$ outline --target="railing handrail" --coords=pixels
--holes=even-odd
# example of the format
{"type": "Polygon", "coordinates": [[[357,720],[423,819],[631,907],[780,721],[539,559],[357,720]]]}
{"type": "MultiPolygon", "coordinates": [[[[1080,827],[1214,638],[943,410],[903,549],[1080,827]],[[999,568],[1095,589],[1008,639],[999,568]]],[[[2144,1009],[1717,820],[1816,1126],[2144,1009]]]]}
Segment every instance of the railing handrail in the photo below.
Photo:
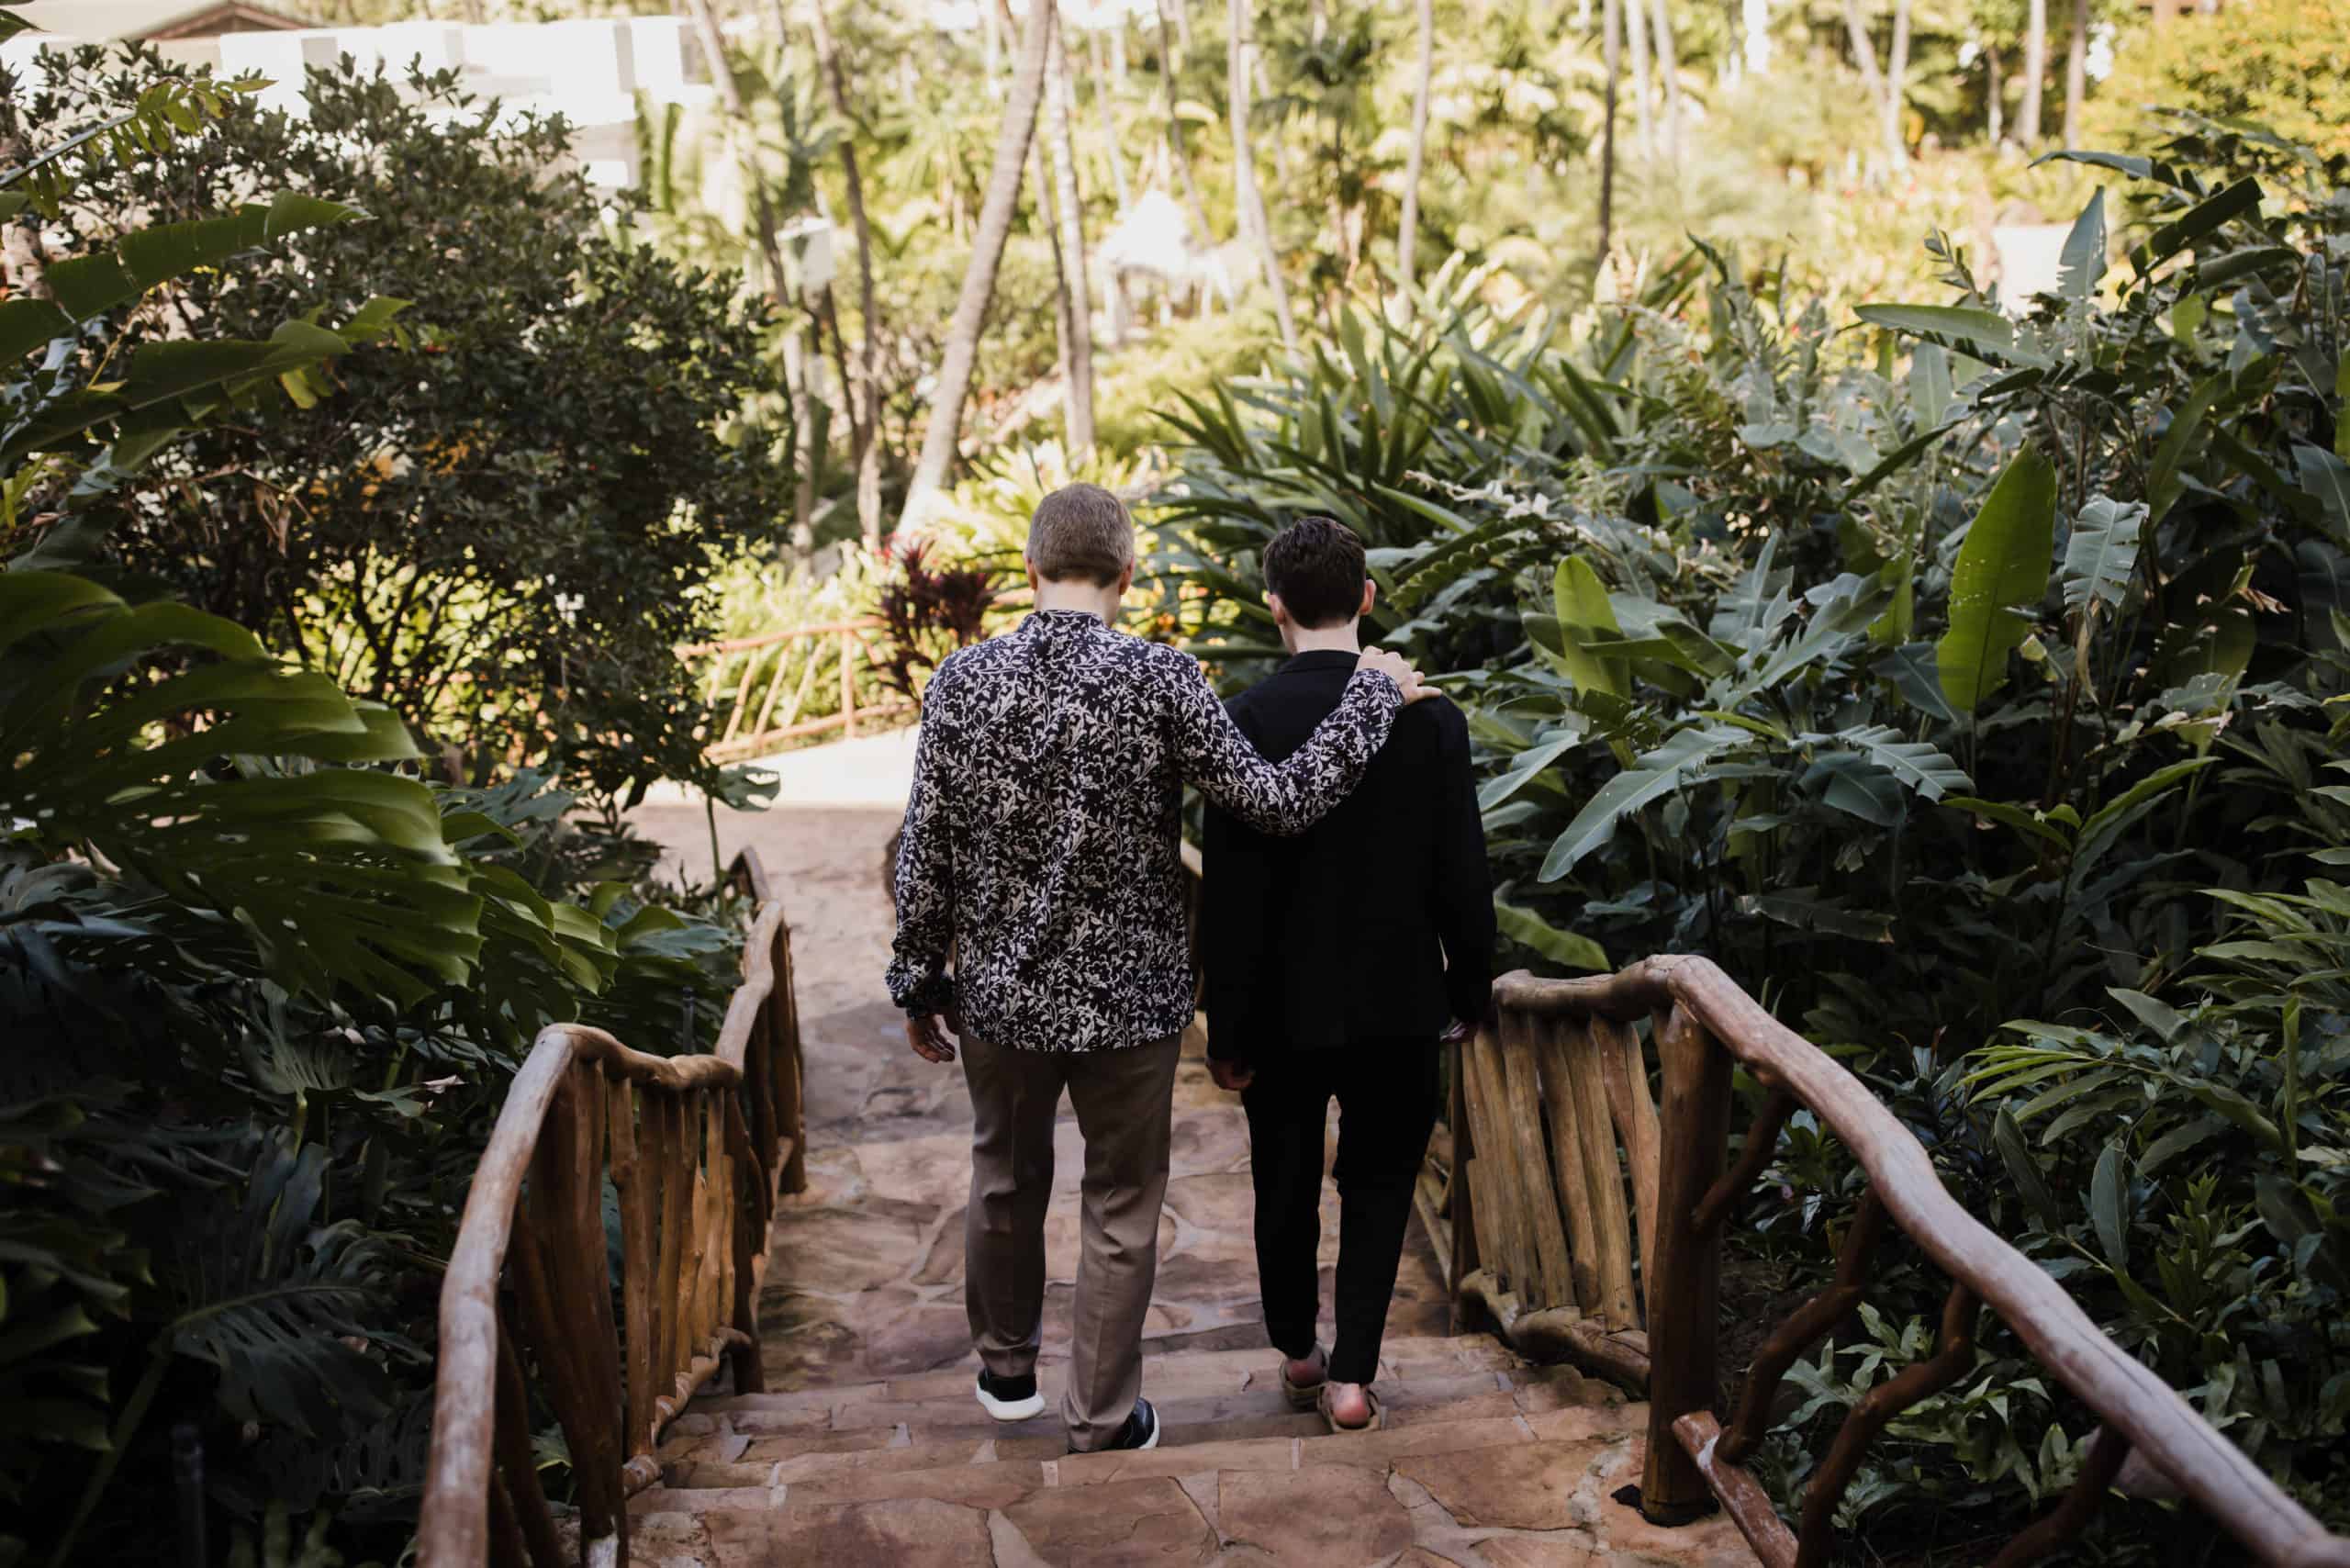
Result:
{"type": "MultiPolygon", "coordinates": [[[[746,940],[744,979],[734,991],[711,1052],[663,1058],[634,1051],[604,1030],[578,1024],[556,1024],[541,1030],[513,1082],[476,1167],[441,1290],[433,1421],[420,1518],[420,1560],[429,1568],[456,1568],[487,1562],[501,1328],[498,1298],[520,1198],[554,1104],[576,1065],[596,1064],[607,1079],[673,1096],[740,1086],[760,1009],[778,991],[774,957],[786,913],[780,900],[767,900],[759,910],[746,940]]],[[[774,1161],[770,1182],[780,1180],[789,1161],[786,1136],[763,1156],[774,1161]]],[[[765,871],[746,851],[744,875],[764,891],[765,871]]],[[[764,1261],[764,1248],[751,1262],[755,1276],[764,1261]]]]}
{"type": "Polygon", "coordinates": [[[1989,1305],[2053,1375],[2223,1527],[2266,1562],[2300,1568],[2350,1566],[2350,1540],[2331,1534],[2169,1385],[2106,1335],[2057,1281],[1967,1212],[1946,1189],[1922,1145],[1854,1074],[1780,1022],[1709,959],[1696,955],[1648,958],[1609,977],[1543,980],[1519,971],[1494,982],[1495,1004],[1538,1015],[1599,1016],[1621,1022],[1680,1008],[1769,1088],[1792,1095],[1845,1143],[1872,1182],[1891,1218],[1945,1272],[1989,1305]]]}
{"type": "Polygon", "coordinates": [[[864,616],[812,624],[784,627],[742,638],[676,645],[674,655],[682,659],[719,655],[755,650],[805,638],[883,629],[888,623],[878,616],[864,616]]]}

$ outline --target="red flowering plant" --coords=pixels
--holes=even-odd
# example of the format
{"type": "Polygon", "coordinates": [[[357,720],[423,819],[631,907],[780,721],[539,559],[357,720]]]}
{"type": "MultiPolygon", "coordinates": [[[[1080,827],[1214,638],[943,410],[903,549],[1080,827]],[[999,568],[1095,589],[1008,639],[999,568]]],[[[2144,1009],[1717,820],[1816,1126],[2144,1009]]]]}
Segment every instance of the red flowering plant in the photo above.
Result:
{"type": "Polygon", "coordinates": [[[880,597],[878,612],[886,626],[873,653],[876,673],[885,685],[916,701],[928,675],[951,651],[976,642],[985,635],[984,622],[1001,596],[1006,573],[1001,568],[973,562],[934,566],[934,541],[918,538],[884,543],[879,552],[896,574],[880,597]]]}

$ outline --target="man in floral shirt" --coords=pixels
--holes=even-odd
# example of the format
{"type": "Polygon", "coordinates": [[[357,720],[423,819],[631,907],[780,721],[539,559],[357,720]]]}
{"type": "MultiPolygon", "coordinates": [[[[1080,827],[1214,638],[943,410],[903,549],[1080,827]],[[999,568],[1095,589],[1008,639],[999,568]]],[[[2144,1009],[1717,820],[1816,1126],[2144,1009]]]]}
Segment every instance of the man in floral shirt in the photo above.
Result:
{"type": "Polygon", "coordinates": [[[1053,1177],[1053,1125],[1066,1088],[1083,1136],[1082,1249],[1075,1286],[1072,1356],[1063,1411],[1073,1451],[1157,1446],[1158,1420],[1141,1393],[1141,1331],[1156,1277],[1158,1222],[1169,1169],[1170,1102],[1181,1034],[1194,1012],[1179,852],[1181,790],[1187,780],[1236,816],[1268,833],[1300,834],[1355,787],[1402,705],[1432,693],[1397,655],[1367,651],[1329,718],[1281,765],[1267,763],[1237,731],[1192,657],[1112,629],[1136,563],[1132,520],[1110,491],[1078,484],[1048,495],[1034,517],[1027,562],[1036,609],[1016,631],[951,655],[931,679],[895,873],[899,924],[889,984],[917,1054],[942,1064],[961,1054],[974,1104],[973,1180],[967,1218],[967,1305],[979,1358],[979,1402],[1000,1420],[1041,1413],[1035,1374],[1045,1289],[1044,1226],[1053,1177]]]}

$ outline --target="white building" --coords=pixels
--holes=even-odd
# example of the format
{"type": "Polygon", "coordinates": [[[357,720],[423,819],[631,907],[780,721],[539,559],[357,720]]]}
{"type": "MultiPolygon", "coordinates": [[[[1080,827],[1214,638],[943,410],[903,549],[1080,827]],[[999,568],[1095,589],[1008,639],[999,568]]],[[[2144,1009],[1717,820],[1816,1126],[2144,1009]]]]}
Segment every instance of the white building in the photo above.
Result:
{"type": "Polygon", "coordinates": [[[592,182],[608,186],[633,185],[641,174],[634,127],[640,94],[654,103],[707,104],[714,95],[707,63],[688,24],[675,17],[580,19],[535,24],[468,25],[424,21],[370,28],[312,28],[280,6],[180,0],[34,0],[12,6],[39,30],[0,44],[0,57],[12,71],[37,74],[46,51],[84,43],[150,41],[170,60],[230,75],[257,73],[274,84],[261,98],[262,105],[302,116],[307,71],[351,55],[364,71],[381,65],[397,75],[415,61],[429,70],[456,70],[476,96],[498,99],[509,114],[561,115],[575,127],[574,155],[592,182]]]}

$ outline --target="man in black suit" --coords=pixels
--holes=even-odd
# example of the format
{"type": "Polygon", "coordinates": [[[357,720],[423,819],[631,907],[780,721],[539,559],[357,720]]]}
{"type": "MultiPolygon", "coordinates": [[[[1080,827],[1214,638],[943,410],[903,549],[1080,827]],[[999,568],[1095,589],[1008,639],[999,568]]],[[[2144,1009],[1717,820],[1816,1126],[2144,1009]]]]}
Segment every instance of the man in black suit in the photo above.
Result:
{"type": "MultiPolygon", "coordinates": [[[[1301,836],[1274,838],[1211,806],[1205,819],[1203,935],[1211,1070],[1221,1087],[1242,1092],[1250,1128],[1260,1291],[1269,1337],[1285,1359],[1279,1378],[1298,1408],[1317,1405],[1334,1428],[1358,1430],[1379,1424],[1372,1383],[1419,1170],[1437,1112],[1439,1042],[1484,1016],[1496,931],[1463,714],[1440,700],[1404,711],[1355,791],[1301,836]],[[1342,1116],[1335,1170],[1341,1203],[1334,1346],[1326,1358],[1316,1341],[1320,1198],[1327,1106],[1335,1095],[1342,1116]]],[[[1360,540],[1335,520],[1307,516],[1279,534],[1263,554],[1270,605],[1291,658],[1272,676],[1226,704],[1237,726],[1269,760],[1287,757],[1337,705],[1360,653],[1358,624],[1375,599],[1360,540]]]]}

